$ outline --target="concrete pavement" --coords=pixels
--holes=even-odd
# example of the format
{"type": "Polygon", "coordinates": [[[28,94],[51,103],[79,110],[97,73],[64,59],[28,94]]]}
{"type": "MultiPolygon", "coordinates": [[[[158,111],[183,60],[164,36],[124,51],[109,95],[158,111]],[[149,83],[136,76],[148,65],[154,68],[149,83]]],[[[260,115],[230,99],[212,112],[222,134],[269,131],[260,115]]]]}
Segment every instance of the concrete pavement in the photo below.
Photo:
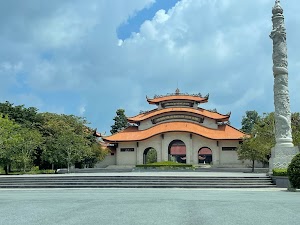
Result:
{"type": "Polygon", "coordinates": [[[300,200],[300,192],[287,192],[282,189],[242,189],[224,189],[220,190],[198,189],[191,190],[183,189],[85,189],[44,189],[42,190],[0,190],[0,224],[13,225],[41,225],[57,224],[61,225],[80,224],[99,224],[112,225],[119,224],[130,225],[157,224],[192,225],[196,224],[207,225],[264,225],[299,224],[300,218],[299,210],[300,200]]]}

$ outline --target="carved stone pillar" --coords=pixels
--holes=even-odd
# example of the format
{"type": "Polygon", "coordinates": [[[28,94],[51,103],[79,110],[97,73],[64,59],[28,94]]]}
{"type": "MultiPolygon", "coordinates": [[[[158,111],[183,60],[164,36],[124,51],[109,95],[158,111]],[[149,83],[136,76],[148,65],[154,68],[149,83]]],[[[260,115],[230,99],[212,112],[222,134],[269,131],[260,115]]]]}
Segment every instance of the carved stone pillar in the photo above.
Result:
{"type": "Polygon", "coordinates": [[[276,146],[289,147],[293,147],[292,139],[291,126],[291,118],[290,105],[288,85],[288,70],[286,36],[286,31],[284,23],[283,9],[280,5],[280,1],[276,0],[275,6],[274,6],[272,11],[273,15],[272,19],[273,25],[273,29],[270,36],[273,41],[273,63],[274,85],[274,94],[275,116],[275,126],[276,146]]]}
{"type": "Polygon", "coordinates": [[[286,168],[295,154],[297,153],[297,148],[293,148],[292,132],[291,125],[291,120],[290,103],[288,85],[288,64],[287,55],[286,32],[284,21],[283,10],[280,4],[280,0],[276,0],[275,4],[272,10],[272,15],[273,29],[269,37],[273,40],[273,64],[274,86],[274,95],[275,117],[275,130],[276,144],[272,151],[270,162],[270,171],[274,168],[286,168]]]}

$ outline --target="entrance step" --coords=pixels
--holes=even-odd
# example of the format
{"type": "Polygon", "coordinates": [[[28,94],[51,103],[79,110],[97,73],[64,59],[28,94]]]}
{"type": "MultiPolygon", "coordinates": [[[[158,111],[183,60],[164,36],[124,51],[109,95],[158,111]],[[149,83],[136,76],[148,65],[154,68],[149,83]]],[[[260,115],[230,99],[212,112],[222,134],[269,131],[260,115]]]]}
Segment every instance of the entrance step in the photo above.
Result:
{"type": "Polygon", "coordinates": [[[267,177],[211,177],[167,176],[85,176],[59,175],[57,176],[45,176],[41,177],[39,176],[25,177],[19,176],[1,177],[0,182],[0,188],[274,188],[276,187],[272,182],[271,178],[267,177]]]}

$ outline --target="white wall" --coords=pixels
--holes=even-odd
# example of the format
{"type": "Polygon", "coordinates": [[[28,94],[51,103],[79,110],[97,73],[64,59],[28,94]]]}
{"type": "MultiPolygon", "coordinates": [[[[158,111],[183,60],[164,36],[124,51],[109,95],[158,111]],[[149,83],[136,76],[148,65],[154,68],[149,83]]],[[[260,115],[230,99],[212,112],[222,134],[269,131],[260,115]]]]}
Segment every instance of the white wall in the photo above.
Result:
{"type": "Polygon", "coordinates": [[[157,160],[158,162],[161,161],[161,135],[157,135],[155,136],[150,138],[146,140],[139,142],[138,152],[137,153],[137,164],[143,164],[143,154],[145,150],[146,149],[151,147],[155,149],[157,153],[157,160]]]}
{"type": "Polygon", "coordinates": [[[189,133],[179,132],[170,132],[164,134],[164,137],[162,145],[163,152],[162,157],[162,161],[168,161],[168,148],[170,143],[174,140],[180,140],[184,142],[186,146],[186,163],[189,164],[190,164],[192,144],[191,143],[190,135],[189,133]]]}
{"type": "Polygon", "coordinates": [[[192,163],[194,164],[198,164],[198,153],[201,148],[206,147],[210,148],[212,152],[212,157],[213,163],[214,165],[218,165],[220,163],[219,154],[219,148],[217,145],[217,141],[215,140],[208,139],[197,135],[193,135],[193,158],[192,163]]]}
{"type": "Polygon", "coordinates": [[[216,120],[204,117],[204,120],[202,124],[200,124],[206,127],[214,129],[218,129],[218,124],[217,126],[216,120]]]}
{"type": "MultiPolygon", "coordinates": [[[[209,147],[212,151],[212,155],[213,165],[218,166],[239,166],[244,165],[242,161],[238,160],[237,151],[222,151],[222,147],[237,147],[240,141],[220,141],[212,140],[193,134],[191,139],[190,133],[180,132],[170,132],[162,134],[164,137],[160,134],[145,140],[137,142],[119,143],[117,150],[115,159],[117,165],[130,165],[143,164],[143,156],[144,150],[150,147],[154,148],[157,152],[157,157],[158,161],[168,161],[168,148],[170,143],[174,140],[180,140],[184,142],[186,146],[186,164],[198,164],[198,151],[203,147],[209,147]],[[121,152],[120,149],[123,148],[134,148],[134,152],[121,152]]],[[[104,159],[107,160],[112,163],[114,159],[104,159]]]]}
{"type": "Polygon", "coordinates": [[[116,165],[116,154],[112,155],[110,154],[106,156],[102,161],[97,163],[95,166],[95,168],[102,168],[106,167],[110,165],[116,165]]]}
{"type": "Polygon", "coordinates": [[[137,163],[137,156],[136,158],[137,152],[137,147],[136,142],[127,142],[125,143],[119,143],[118,146],[116,153],[116,164],[119,165],[136,165],[137,163]],[[121,152],[120,149],[122,148],[134,148],[134,151],[132,152],[121,152]]]}
{"type": "Polygon", "coordinates": [[[242,161],[238,160],[238,156],[237,151],[224,151],[223,152],[222,147],[236,147],[239,145],[239,141],[231,141],[227,140],[229,141],[219,141],[220,153],[220,164],[224,165],[229,164],[233,165],[237,164],[239,165],[243,164],[242,161]]]}
{"type": "Polygon", "coordinates": [[[152,121],[151,123],[151,119],[146,119],[148,120],[141,121],[141,122],[138,128],[140,130],[144,130],[149,128],[153,126],[152,121]]]}

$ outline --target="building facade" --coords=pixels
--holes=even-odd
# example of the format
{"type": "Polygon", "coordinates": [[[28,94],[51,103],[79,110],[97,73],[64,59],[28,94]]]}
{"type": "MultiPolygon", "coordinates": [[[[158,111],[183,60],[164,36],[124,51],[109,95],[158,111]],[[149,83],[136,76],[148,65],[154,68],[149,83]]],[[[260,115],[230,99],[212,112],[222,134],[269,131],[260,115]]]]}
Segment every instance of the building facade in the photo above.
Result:
{"type": "Polygon", "coordinates": [[[148,103],[157,106],[153,110],[142,112],[138,115],[133,117],[129,117],[128,122],[132,125],[123,130],[110,136],[102,137],[105,142],[115,146],[115,151],[109,156],[110,162],[114,162],[117,165],[134,165],[147,163],[151,151],[153,161],[153,154],[155,154],[154,160],[158,162],[165,161],[175,161],[194,165],[206,163],[216,166],[240,166],[245,163],[239,160],[236,150],[238,146],[245,134],[229,124],[230,113],[225,115],[214,111],[202,109],[201,105],[208,102],[209,96],[203,96],[200,94],[186,94],[182,93],[177,89],[175,93],[162,96],[154,96],[154,98],[147,98],[148,103]]]}

